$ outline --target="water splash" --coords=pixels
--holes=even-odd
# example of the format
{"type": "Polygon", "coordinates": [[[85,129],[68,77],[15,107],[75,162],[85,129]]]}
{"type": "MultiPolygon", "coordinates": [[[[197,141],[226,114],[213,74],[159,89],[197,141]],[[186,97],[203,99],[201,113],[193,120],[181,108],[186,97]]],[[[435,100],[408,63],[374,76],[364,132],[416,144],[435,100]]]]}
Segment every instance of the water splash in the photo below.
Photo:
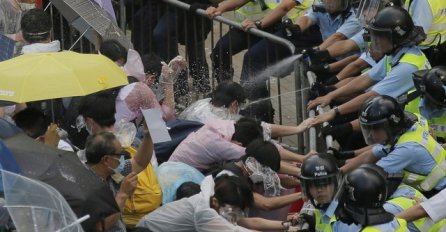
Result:
{"type": "Polygon", "coordinates": [[[303,55],[299,54],[298,54],[284,59],[273,65],[268,67],[258,74],[255,74],[255,77],[252,78],[246,81],[248,82],[243,84],[248,86],[257,84],[258,83],[263,82],[267,80],[272,77],[283,77],[287,75],[293,71],[293,65],[297,59],[298,59],[303,55]]]}
{"type": "Polygon", "coordinates": [[[310,87],[305,87],[307,88],[298,89],[296,90],[283,93],[281,93],[281,94],[269,97],[256,100],[248,102],[249,103],[244,104],[241,108],[241,110],[244,110],[250,106],[250,105],[255,104],[260,102],[265,101],[276,98],[289,94],[294,93],[301,92],[310,89],[310,87]]]}

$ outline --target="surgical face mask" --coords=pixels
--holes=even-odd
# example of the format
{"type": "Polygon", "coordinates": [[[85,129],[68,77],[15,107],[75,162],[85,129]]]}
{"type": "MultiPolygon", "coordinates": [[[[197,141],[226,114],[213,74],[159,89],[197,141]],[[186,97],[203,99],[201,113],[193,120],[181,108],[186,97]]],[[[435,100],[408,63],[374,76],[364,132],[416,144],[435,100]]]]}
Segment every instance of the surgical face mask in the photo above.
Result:
{"type": "Polygon", "coordinates": [[[36,8],[36,4],[32,3],[20,3],[20,7],[22,11],[28,11],[28,10],[36,8]]]}
{"type": "Polygon", "coordinates": [[[119,161],[119,165],[115,168],[113,169],[109,167],[110,169],[114,171],[115,174],[119,174],[123,172],[125,165],[125,159],[123,155],[121,155],[119,159],[115,158],[111,158],[119,161]]]}

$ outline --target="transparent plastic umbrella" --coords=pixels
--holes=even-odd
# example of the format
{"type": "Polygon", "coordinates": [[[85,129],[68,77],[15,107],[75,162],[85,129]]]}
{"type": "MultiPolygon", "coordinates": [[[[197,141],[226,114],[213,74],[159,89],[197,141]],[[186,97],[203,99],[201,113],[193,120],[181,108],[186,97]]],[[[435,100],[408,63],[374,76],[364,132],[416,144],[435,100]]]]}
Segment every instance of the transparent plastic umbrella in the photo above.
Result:
{"type": "Polygon", "coordinates": [[[2,175],[5,200],[5,205],[18,231],[29,232],[27,231],[42,232],[54,231],[61,232],[78,232],[83,231],[82,227],[80,223],[90,217],[87,215],[78,219],[62,195],[54,188],[42,182],[35,180],[10,172],[4,170],[0,170],[2,175]]]}

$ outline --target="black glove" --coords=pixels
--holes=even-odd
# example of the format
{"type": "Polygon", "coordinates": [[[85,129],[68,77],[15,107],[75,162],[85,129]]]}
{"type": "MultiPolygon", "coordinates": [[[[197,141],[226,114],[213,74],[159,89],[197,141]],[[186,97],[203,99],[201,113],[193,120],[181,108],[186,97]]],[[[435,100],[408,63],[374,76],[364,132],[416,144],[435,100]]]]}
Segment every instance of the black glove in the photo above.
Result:
{"type": "Polygon", "coordinates": [[[335,75],[327,79],[324,83],[327,85],[333,85],[339,82],[339,80],[337,76],[335,75]]]}
{"type": "Polygon", "coordinates": [[[337,89],[336,88],[335,86],[326,86],[318,82],[314,82],[311,87],[309,93],[309,100],[313,100],[318,97],[323,96],[337,89]]]}
{"type": "Polygon", "coordinates": [[[347,122],[339,125],[334,126],[330,124],[324,127],[322,127],[321,132],[323,136],[332,135],[335,139],[348,137],[348,136],[352,134],[353,130],[351,123],[347,122]]]}
{"type": "Polygon", "coordinates": [[[320,76],[319,75],[325,74],[330,72],[330,68],[328,63],[317,64],[313,63],[312,63],[309,68],[311,72],[312,70],[316,75],[320,76]]]}
{"type": "Polygon", "coordinates": [[[310,52],[309,56],[310,55],[311,62],[317,64],[327,62],[333,59],[329,53],[328,50],[320,50],[318,49],[311,54],[310,52]]]}
{"type": "Polygon", "coordinates": [[[297,37],[301,35],[302,31],[299,25],[293,23],[291,19],[288,18],[283,21],[283,24],[287,33],[287,36],[290,37],[297,37]]]}
{"type": "Polygon", "coordinates": [[[332,151],[335,158],[338,159],[343,160],[350,159],[355,157],[355,152],[353,151],[339,151],[338,149],[331,147],[327,148],[332,151]]]}

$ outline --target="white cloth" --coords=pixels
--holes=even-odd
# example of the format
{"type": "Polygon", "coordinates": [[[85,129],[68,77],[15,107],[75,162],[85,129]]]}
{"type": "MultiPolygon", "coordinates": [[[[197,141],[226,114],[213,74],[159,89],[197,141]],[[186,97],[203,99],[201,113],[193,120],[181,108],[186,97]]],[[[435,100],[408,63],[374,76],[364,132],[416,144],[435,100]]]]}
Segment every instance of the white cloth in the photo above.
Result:
{"type": "Polygon", "coordinates": [[[67,151],[74,152],[73,148],[70,145],[70,144],[65,141],[61,139],[61,141],[60,139],[57,147],[57,148],[61,150],[67,151]]]}
{"type": "Polygon", "coordinates": [[[163,231],[190,232],[189,231],[205,232],[228,231],[250,231],[244,228],[234,225],[230,223],[218,214],[216,210],[210,208],[210,199],[214,192],[214,186],[215,184],[211,176],[207,176],[203,181],[201,185],[201,192],[189,198],[184,198],[180,200],[169,203],[144,216],[137,225],[139,227],[144,227],[149,229],[154,232],[163,231]]]}
{"type": "Polygon", "coordinates": [[[444,189],[426,201],[422,202],[421,205],[433,221],[436,222],[440,221],[442,219],[446,218],[446,211],[444,208],[446,204],[446,189],[444,189]]]}
{"type": "Polygon", "coordinates": [[[30,44],[23,46],[22,50],[22,54],[35,53],[43,53],[54,52],[58,52],[61,50],[60,43],[58,40],[55,40],[48,43],[38,43],[30,44]]]}
{"type": "Polygon", "coordinates": [[[198,121],[204,123],[209,120],[218,119],[228,120],[232,120],[237,121],[242,116],[229,112],[228,108],[222,107],[217,107],[213,106],[211,102],[211,98],[205,98],[195,102],[183,111],[179,116],[180,119],[184,119],[194,121],[198,121]]]}

